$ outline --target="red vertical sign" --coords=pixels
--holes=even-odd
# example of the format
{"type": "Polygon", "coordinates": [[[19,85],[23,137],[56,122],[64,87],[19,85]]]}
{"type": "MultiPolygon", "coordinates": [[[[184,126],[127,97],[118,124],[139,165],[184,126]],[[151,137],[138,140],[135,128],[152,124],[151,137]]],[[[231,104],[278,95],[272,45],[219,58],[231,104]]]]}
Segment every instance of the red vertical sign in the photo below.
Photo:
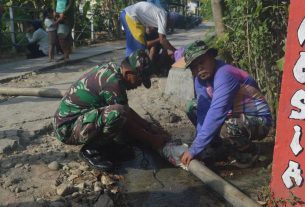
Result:
{"type": "MultiPolygon", "coordinates": [[[[292,0],[290,3],[290,7],[288,27],[288,33],[286,46],[285,61],[282,82],[276,133],[276,141],[274,149],[271,188],[276,199],[288,200],[293,195],[301,199],[301,203],[305,201],[305,188],[304,181],[305,177],[304,173],[305,167],[305,152],[304,150],[305,144],[305,62],[305,4],[304,0],[292,0]]],[[[289,202],[288,202],[282,206],[290,206],[289,202]]],[[[303,204],[298,204],[294,206],[300,206],[303,204]]]]}

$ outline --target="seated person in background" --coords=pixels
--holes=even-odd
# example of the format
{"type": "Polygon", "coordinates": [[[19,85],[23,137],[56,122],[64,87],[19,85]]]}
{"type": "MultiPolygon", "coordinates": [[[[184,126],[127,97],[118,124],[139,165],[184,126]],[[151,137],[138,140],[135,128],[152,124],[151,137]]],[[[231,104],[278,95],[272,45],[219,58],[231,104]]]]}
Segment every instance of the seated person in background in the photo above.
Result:
{"type": "Polygon", "coordinates": [[[110,62],[110,63],[97,66],[77,80],[69,89],[61,101],[57,110],[54,116],[54,126],[56,135],[58,140],[66,144],[73,145],[79,145],[84,144],[80,152],[80,157],[92,167],[99,170],[106,171],[113,169],[113,160],[122,150],[121,146],[118,148],[119,143],[126,142],[126,136],[148,144],[157,150],[162,148],[167,140],[167,136],[155,131],[147,121],[139,116],[133,109],[129,107],[126,90],[134,89],[143,84],[146,88],[150,88],[151,84],[150,80],[151,68],[149,57],[144,50],[137,50],[123,60],[120,66],[110,62]],[[124,135],[124,140],[120,135],[124,135]]]}
{"type": "Polygon", "coordinates": [[[27,58],[34,58],[43,57],[48,55],[48,33],[42,29],[42,25],[40,21],[38,20],[33,20],[30,24],[27,30],[26,36],[29,42],[27,49],[28,49],[30,53],[28,55],[27,53],[27,58]]]}
{"type": "MultiPolygon", "coordinates": [[[[256,145],[251,141],[262,139],[266,137],[272,125],[272,116],[268,104],[260,90],[256,81],[245,71],[216,59],[217,50],[213,48],[209,48],[204,41],[198,40],[185,47],[184,57],[186,63],[185,68],[189,67],[195,79],[195,89],[197,100],[194,104],[190,105],[187,110],[189,117],[196,127],[196,136],[190,148],[184,152],[181,157],[181,161],[184,165],[188,165],[192,159],[201,157],[209,148],[218,148],[227,141],[229,151],[231,151],[234,158],[232,163],[236,166],[242,168],[251,166],[258,159],[259,151],[256,145]]],[[[219,153],[225,154],[225,151],[219,153]]]]}

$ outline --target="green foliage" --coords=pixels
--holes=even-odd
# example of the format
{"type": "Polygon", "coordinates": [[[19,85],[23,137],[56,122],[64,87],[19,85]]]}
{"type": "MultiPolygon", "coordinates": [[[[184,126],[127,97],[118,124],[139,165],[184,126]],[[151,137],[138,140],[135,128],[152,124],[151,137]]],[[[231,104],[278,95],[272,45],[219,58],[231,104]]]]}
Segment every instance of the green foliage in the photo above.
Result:
{"type": "Polygon", "coordinates": [[[211,0],[201,0],[200,9],[201,15],[204,19],[208,19],[208,20],[212,19],[213,15],[212,13],[211,0]]]}
{"type": "Polygon", "coordinates": [[[224,36],[216,40],[215,46],[219,48],[220,54],[226,61],[246,70],[255,78],[266,97],[270,105],[274,116],[276,115],[281,79],[281,71],[277,65],[277,60],[281,59],[284,55],[283,47],[284,47],[286,35],[288,15],[288,5],[277,0],[258,0],[254,1],[246,0],[225,0],[224,21],[226,28],[226,32],[224,36]]]}

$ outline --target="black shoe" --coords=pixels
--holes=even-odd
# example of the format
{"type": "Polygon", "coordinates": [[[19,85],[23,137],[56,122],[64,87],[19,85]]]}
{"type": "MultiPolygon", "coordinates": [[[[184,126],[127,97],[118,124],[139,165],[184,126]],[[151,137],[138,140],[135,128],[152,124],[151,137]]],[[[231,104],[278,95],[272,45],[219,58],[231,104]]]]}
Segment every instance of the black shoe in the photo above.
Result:
{"type": "Polygon", "coordinates": [[[88,147],[90,146],[84,145],[81,149],[79,153],[80,158],[83,160],[92,167],[97,170],[104,171],[111,171],[113,168],[113,163],[107,159],[108,158],[99,151],[99,150],[88,147]]]}

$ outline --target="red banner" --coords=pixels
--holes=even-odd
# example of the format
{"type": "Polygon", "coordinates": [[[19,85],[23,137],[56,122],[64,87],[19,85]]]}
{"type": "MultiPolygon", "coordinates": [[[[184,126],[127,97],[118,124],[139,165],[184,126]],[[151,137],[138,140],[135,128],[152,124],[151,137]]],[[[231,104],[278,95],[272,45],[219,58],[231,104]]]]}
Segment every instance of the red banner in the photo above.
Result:
{"type": "Polygon", "coordinates": [[[282,82],[278,116],[277,122],[276,139],[274,150],[272,174],[271,187],[275,200],[280,200],[284,201],[283,206],[303,206],[305,199],[304,172],[305,168],[305,153],[304,151],[305,143],[304,139],[305,125],[305,49],[304,45],[305,41],[305,0],[291,0],[290,7],[288,27],[288,33],[286,46],[285,61],[282,82]],[[291,201],[296,202],[299,197],[301,201],[291,205],[291,201]]]}

